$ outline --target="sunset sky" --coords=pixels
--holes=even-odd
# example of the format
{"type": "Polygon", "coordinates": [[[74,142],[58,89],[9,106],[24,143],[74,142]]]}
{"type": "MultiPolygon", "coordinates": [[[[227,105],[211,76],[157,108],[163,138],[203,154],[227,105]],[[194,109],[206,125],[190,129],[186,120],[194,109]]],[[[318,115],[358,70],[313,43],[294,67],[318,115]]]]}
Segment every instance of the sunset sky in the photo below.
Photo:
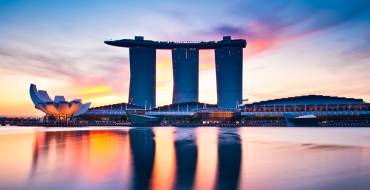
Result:
{"type": "MultiPolygon", "coordinates": [[[[139,35],[151,40],[191,41],[221,40],[223,35],[230,35],[234,38],[246,39],[248,44],[244,52],[243,87],[243,97],[251,102],[261,100],[300,95],[314,94],[331,95],[361,98],[370,103],[370,0],[276,0],[267,2],[255,0],[218,1],[214,0],[162,1],[138,1],[62,0],[0,0],[0,115],[43,115],[34,108],[28,93],[29,83],[35,83],[39,89],[47,90],[50,96],[65,95],[67,99],[82,98],[85,102],[90,101],[96,106],[127,101],[129,81],[129,64],[128,49],[109,46],[103,43],[105,40],[129,38],[139,35]]],[[[157,51],[157,104],[162,105],[172,103],[172,75],[171,52],[167,50],[157,51]]],[[[213,51],[201,50],[200,55],[200,102],[216,103],[216,80],[213,51]]]]}

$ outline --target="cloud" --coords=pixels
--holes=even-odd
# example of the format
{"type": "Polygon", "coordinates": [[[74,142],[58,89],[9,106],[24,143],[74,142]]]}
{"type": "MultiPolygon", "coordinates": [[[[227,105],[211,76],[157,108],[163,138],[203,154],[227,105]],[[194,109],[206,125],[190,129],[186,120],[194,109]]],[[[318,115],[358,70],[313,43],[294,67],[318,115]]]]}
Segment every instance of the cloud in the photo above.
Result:
{"type": "Polygon", "coordinates": [[[238,36],[243,35],[247,32],[245,29],[233,26],[227,25],[223,25],[216,27],[215,30],[217,33],[225,34],[229,34],[238,36]]]}
{"type": "MultiPolygon", "coordinates": [[[[236,37],[247,38],[252,54],[258,54],[271,49],[287,41],[302,37],[331,28],[339,27],[343,24],[351,22],[366,26],[370,29],[370,1],[366,0],[355,0],[350,2],[345,0],[329,1],[311,0],[301,1],[277,0],[268,4],[257,1],[246,1],[231,8],[228,13],[234,15],[238,23],[225,23],[215,26],[212,30],[206,33],[217,35],[232,35],[236,37]]],[[[354,50],[360,52],[364,50],[369,53],[369,48],[365,46],[359,46],[354,50]]]]}
{"type": "Polygon", "coordinates": [[[129,78],[128,59],[124,55],[120,55],[117,51],[110,51],[109,48],[104,49],[93,47],[78,49],[72,46],[68,49],[55,47],[51,48],[50,45],[40,46],[34,43],[32,47],[18,45],[1,44],[0,47],[0,61],[1,63],[0,72],[4,72],[23,75],[26,74],[47,79],[53,79],[65,81],[75,88],[91,88],[95,86],[106,85],[112,86],[112,91],[118,93],[127,91],[123,88],[122,87],[129,78]]]}
{"type": "Polygon", "coordinates": [[[8,70],[17,73],[26,73],[35,75],[39,76],[48,77],[62,78],[64,79],[76,77],[78,76],[76,70],[70,69],[65,68],[70,66],[71,62],[66,62],[63,59],[59,59],[53,55],[49,54],[49,55],[37,53],[33,51],[26,51],[22,48],[16,49],[9,49],[1,48],[0,50],[1,70],[8,70]]]}
{"type": "Polygon", "coordinates": [[[351,47],[347,50],[342,53],[344,55],[352,59],[358,60],[363,59],[369,59],[370,57],[370,26],[369,29],[365,32],[367,32],[367,36],[362,40],[362,42],[356,45],[351,47]]]}

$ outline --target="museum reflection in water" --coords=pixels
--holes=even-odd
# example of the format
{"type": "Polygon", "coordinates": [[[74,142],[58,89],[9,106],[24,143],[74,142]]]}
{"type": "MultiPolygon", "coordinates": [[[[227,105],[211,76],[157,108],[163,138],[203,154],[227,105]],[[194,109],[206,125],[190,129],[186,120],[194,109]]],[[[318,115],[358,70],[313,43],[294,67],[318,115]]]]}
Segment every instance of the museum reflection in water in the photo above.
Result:
{"type": "Polygon", "coordinates": [[[77,131],[44,131],[52,129],[38,128],[15,128],[3,129],[0,133],[0,189],[164,189],[290,189],[334,189],[370,189],[370,152],[369,129],[309,128],[224,128],[209,127],[183,128],[159,127],[157,128],[124,128],[99,130],[87,128],[77,131]],[[306,138],[301,143],[299,138],[306,138]]]}
{"type": "Polygon", "coordinates": [[[179,130],[167,127],[165,128],[137,128],[108,131],[80,131],[36,132],[33,148],[31,169],[26,183],[33,187],[56,186],[66,188],[87,187],[100,188],[160,189],[164,190],[177,188],[212,189],[216,188],[227,189],[237,189],[241,165],[241,142],[236,128],[234,133],[223,133],[223,129],[215,128],[192,128],[179,130]]]}

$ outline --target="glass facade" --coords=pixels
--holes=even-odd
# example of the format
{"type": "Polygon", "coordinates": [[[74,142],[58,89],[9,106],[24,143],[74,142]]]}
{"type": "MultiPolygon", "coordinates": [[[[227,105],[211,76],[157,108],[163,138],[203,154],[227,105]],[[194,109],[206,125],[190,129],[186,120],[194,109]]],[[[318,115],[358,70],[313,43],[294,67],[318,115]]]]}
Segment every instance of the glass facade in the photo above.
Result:
{"type": "Polygon", "coordinates": [[[130,59],[130,79],[129,100],[128,102],[142,107],[151,108],[156,106],[156,101],[155,97],[156,91],[156,49],[149,47],[132,47],[129,49],[130,59]]]}
{"type": "Polygon", "coordinates": [[[215,53],[216,59],[215,57],[216,63],[216,71],[217,93],[217,103],[218,107],[223,108],[236,108],[237,105],[242,103],[242,83],[243,61],[243,52],[241,47],[221,47],[216,49],[215,53]]]}
{"type": "Polygon", "coordinates": [[[195,48],[177,48],[172,50],[173,72],[173,77],[174,82],[173,95],[172,103],[194,102],[198,102],[199,90],[199,50],[195,48]]]}

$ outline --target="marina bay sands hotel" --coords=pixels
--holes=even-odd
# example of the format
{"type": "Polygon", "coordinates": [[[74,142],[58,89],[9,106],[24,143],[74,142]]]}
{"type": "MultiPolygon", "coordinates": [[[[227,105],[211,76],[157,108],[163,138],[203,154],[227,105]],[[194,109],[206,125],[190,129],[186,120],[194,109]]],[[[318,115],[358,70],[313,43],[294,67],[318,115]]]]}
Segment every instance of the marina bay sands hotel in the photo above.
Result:
{"type": "Polygon", "coordinates": [[[179,42],[157,41],[146,40],[141,36],[135,36],[135,39],[126,39],[111,41],[105,41],[106,44],[114,46],[129,48],[130,64],[130,74],[129,103],[145,107],[156,107],[156,49],[167,49],[172,50],[173,73],[174,83],[172,103],[198,102],[199,94],[199,50],[210,49],[215,49],[217,92],[217,104],[219,108],[233,108],[242,103],[242,94],[243,50],[246,46],[246,41],[242,39],[233,39],[229,36],[224,36],[221,41],[198,42],[179,42]]]}

